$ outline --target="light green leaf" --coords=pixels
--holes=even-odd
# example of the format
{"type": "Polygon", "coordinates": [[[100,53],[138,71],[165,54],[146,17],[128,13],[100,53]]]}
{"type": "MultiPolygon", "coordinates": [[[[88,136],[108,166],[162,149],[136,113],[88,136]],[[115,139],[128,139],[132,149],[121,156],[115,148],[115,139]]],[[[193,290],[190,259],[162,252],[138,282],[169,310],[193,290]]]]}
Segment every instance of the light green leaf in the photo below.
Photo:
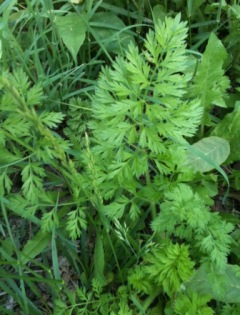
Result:
{"type": "Polygon", "coordinates": [[[187,288],[196,292],[200,295],[210,295],[214,299],[226,303],[240,303],[240,273],[239,266],[233,265],[228,265],[223,273],[218,273],[213,269],[211,269],[208,265],[204,264],[197,270],[187,286],[187,288]]]}
{"type": "Polygon", "coordinates": [[[63,16],[56,17],[56,21],[55,22],[60,35],[64,43],[69,50],[72,55],[73,58],[76,62],[76,58],[77,54],[85,39],[86,32],[87,28],[86,15],[82,14],[80,14],[74,13],[63,16]]]}
{"type": "Polygon", "coordinates": [[[29,261],[33,259],[38,255],[43,252],[43,251],[47,246],[48,245],[51,238],[50,234],[46,233],[41,230],[35,235],[35,236],[26,243],[21,253],[20,252],[21,262],[24,265],[28,263],[29,261]]]}
{"type": "Polygon", "coordinates": [[[231,113],[227,114],[224,118],[216,127],[212,134],[212,135],[216,136],[221,137],[229,141],[231,150],[228,160],[230,162],[238,161],[240,158],[240,148],[239,144],[240,134],[240,107],[238,107],[231,113]]]}
{"type": "Polygon", "coordinates": [[[218,137],[210,136],[212,137],[205,138],[201,140],[189,147],[188,155],[187,160],[188,158],[188,165],[192,167],[196,171],[203,172],[207,172],[217,167],[223,163],[228,157],[230,153],[230,149],[229,142],[226,140],[218,137]]]}
{"type": "Polygon", "coordinates": [[[111,219],[116,218],[118,219],[122,217],[124,212],[125,208],[126,205],[123,203],[112,202],[112,203],[104,207],[104,212],[107,216],[111,218],[111,219]]]}
{"type": "Polygon", "coordinates": [[[55,128],[61,123],[65,116],[66,115],[60,112],[42,112],[39,117],[42,122],[50,128],[55,128]]]}

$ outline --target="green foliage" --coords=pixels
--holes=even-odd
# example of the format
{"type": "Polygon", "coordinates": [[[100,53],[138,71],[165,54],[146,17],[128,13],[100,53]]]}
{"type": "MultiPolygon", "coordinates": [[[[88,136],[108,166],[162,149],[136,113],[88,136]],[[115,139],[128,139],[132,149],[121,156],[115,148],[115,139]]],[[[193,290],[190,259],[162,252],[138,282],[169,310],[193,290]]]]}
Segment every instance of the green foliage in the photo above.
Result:
{"type": "Polygon", "coordinates": [[[230,251],[230,244],[232,239],[229,234],[234,229],[232,225],[221,220],[217,214],[211,213],[200,196],[192,191],[191,187],[185,184],[179,184],[178,186],[165,193],[165,200],[161,207],[161,211],[157,218],[153,222],[153,229],[158,232],[161,233],[165,232],[167,236],[173,235],[190,243],[195,247],[195,246],[205,255],[204,260],[210,261],[218,270],[222,270],[225,268],[227,261],[227,256],[230,251]]]}
{"type": "MultiPolygon", "coordinates": [[[[42,107],[40,87],[34,87],[30,88],[30,83],[25,73],[20,69],[13,74],[5,73],[1,79],[2,86],[1,109],[0,117],[2,122],[0,130],[2,137],[3,152],[2,161],[2,170],[1,179],[3,184],[2,193],[11,193],[13,183],[11,179],[12,177],[13,169],[9,167],[9,163],[14,166],[14,173],[16,173],[21,183],[18,188],[20,191],[18,198],[23,197],[29,206],[34,206],[37,212],[36,205],[40,202],[49,202],[49,196],[45,191],[44,186],[50,178],[45,166],[47,164],[55,169],[62,174],[68,184],[68,189],[72,190],[75,194],[78,189],[77,178],[77,174],[71,161],[67,159],[66,152],[70,146],[68,142],[59,136],[53,133],[51,129],[57,128],[64,118],[64,114],[35,109],[35,106],[42,107]],[[11,151],[6,150],[9,147],[11,151]],[[72,182],[68,182],[70,178],[72,182]]],[[[67,229],[73,238],[80,234],[80,228],[86,228],[83,211],[78,210],[74,217],[70,212],[67,224],[67,229]]],[[[51,217],[45,215],[42,228],[48,231],[51,217]]]]}
{"type": "Polygon", "coordinates": [[[227,306],[226,304],[223,308],[222,313],[221,311],[220,315],[235,315],[239,314],[240,309],[239,305],[235,305],[229,304],[227,306]]]}
{"type": "Polygon", "coordinates": [[[174,244],[170,243],[162,247],[154,249],[151,253],[148,254],[145,259],[146,263],[146,267],[144,268],[146,275],[153,284],[155,286],[163,285],[163,289],[170,297],[181,288],[181,283],[187,281],[190,277],[192,275],[194,263],[190,260],[189,256],[188,247],[184,245],[174,244]]]}
{"type": "Polygon", "coordinates": [[[133,313],[128,304],[127,287],[123,286],[118,289],[116,296],[109,293],[104,293],[102,285],[98,281],[97,279],[93,279],[91,285],[91,291],[87,291],[84,289],[77,288],[73,291],[67,291],[67,297],[65,297],[66,300],[59,299],[55,301],[54,314],[55,315],[72,314],[87,315],[92,313],[96,313],[102,315],[106,314],[113,315],[132,315],[137,313],[133,313]]]}
{"type": "MultiPolygon", "coordinates": [[[[141,54],[136,46],[131,43],[125,57],[118,57],[111,68],[107,67],[103,68],[97,84],[95,94],[92,101],[93,111],[92,120],[89,125],[93,132],[95,146],[92,149],[95,162],[94,167],[98,169],[97,173],[109,170],[104,179],[98,178],[100,193],[106,199],[112,198],[115,194],[115,200],[103,208],[104,212],[111,218],[116,217],[121,218],[129,205],[134,210],[133,201],[127,197],[119,195],[119,185],[131,194],[142,198],[143,191],[136,192],[137,186],[144,188],[147,182],[147,200],[155,192],[151,186],[149,175],[151,173],[152,180],[160,174],[169,174],[177,164],[173,151],[179,149],[171,139],[183,142],[183,137],[192,137],[197,128],[202,117],[202,112],[197,99],[189,101],[185,98],[188,83],[191,78],[187,71],[187,58],[185,46],[185,39],[187,35],[186,23],[180,22],[180,15],[173,19],[166,19],[166,23],[159,21],[155,27],[155,32],[150,30],[144,43],[144,48],[141,54]]],[[[135,213],[131,218],[136,218],[135,213]]]]}
{"type": "Polygon", "coordinates": [[[169,307],[169,309],[166,309],[166,315],[176,314],[181,315],[213,315],[214,311],[206,304],[210,302],[211,298],[207,296],[200,296],[196,293],[191,292],[187,294],[182,294],[178,295],[174,304],[173,303],[173,307],[169,307]]]}
{"type": "MultiPolygon", "coordinates": [[[[67,126],[64,130],[64,133],[68,138],[71,142],[74,147],[75,150],[78,151],[79,150],[79,146],[84,147],[85,145],[85,132],[87,131],[87,127],[88,121],[90,118],[91,111],[89,102],[88,101],[84,101],[80,98],[73,98],[75,99],[71,99],[67,113],[68,120],[67,121],[67,126]]],[[[71,153],[74,154],[73,150],[71,153]]]]}
{"type": "Polygon", "coordinates": [[[239,5],[234,1],[163,1],[159,3],[134,0],[124,4],[120,1],[6,1],[0,5],[0,150],[0,261],[1,312],[5,314],[130,315],[184,315],[239,314],[239,234],[237,228],[239,221],[239,148],[238,106],[239,92],[239,5]],[[226,193],[225,181],[229,185],[226,193]]]}

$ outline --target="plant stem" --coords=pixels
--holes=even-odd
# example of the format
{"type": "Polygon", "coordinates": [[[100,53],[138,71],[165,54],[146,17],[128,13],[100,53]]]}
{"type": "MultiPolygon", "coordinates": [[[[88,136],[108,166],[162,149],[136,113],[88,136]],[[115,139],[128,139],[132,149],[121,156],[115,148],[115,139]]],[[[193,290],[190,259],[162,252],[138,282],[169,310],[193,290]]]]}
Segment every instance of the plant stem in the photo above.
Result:
{"type": "MultiPolygon", "coordinates": [[[[157,216],[156,209],[156,206],[154,202],[151,202],[150,206],[152,218],[153,221],[157,216]]],[[[150,187],[151,185],[151,177],[150,179],[149,169],[146,173],[146,179],[147,187],[150,187]]]]}

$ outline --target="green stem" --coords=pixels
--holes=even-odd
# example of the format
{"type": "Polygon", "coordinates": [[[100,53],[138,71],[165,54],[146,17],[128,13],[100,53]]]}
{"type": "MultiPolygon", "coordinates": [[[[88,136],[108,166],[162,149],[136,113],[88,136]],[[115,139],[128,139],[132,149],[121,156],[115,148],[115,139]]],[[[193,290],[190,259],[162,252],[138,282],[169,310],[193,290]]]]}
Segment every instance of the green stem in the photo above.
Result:
{"type": "MultiPolygon", "coordinates": [[[[153,202],[151,202],[150,207],[152,216],[152,220],[156,219],[157,215],[156,210],[156,204],[153,202]]],[[[151,185],[151,177],[150,179],[149,169],[146,173],[146,182],[148,187],[152,186],[151,185]]]]}
{"type": "Polygon", "coordinates": [[[146,311],[153,302],[158,295],[159,295],[162,290],[160,289],[156,289],[156,291],[155,291],[148,296],[144,302],[143,307],[144,310],[146,311]]]}

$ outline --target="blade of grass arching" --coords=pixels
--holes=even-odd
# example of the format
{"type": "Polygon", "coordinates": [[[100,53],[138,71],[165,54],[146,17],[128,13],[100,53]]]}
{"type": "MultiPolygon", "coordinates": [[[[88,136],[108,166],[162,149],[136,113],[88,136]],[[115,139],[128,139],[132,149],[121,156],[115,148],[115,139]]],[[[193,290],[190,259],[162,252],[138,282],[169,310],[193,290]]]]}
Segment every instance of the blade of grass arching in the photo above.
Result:
{"type": "Polygon", "coordinates": [[[21,47],[14,36],[8,28],[7,28],[2,32],[5,34],[2,38],[2,55],[1,62],[3,66],[3,69],[7,70],[9,69],[9,65],[12,65],[12,67],[18,67],[20,63],[24,70],[32,80],[34,79],[33,74],[29,69],[24,59],[24,53],[21,47]]]}
{"type": "Polygon", "coordinates": [[[3,227],[2,223],[0,221],[0,232],[3,236],[5,239],[6,235],[6,234],[3,227]]]}
{"type": "MultiPolygon", "coordinates": [[[[6,279],[1,279],[0,283],[0,287],[1,291],[2,291],[6,294],[13,299],[14,302],[16,303],[18,299],[16,292],[9,287],[9,286],[4,283],[4,280],[6,279]]],[[[1,267],[0,269],[0,276],[1,274],[1,267]]],[[[4,314],[5,314],[5,312],[1,313],[4,314]]],[[[2,304],[1,308],[3,306],[2,304]]],[[[13,314],[16,315],[16,313],[13,314]]],[[[5,308],[6,310],[6,307],[5,308]]]]}
{"type": "MultiPolygon", "coordinates": [[[[31,280],[34,276],[35,282],[43,282],[48,284],[56,288],[58,287],[55,284],[55,280],[50,279],[46,279],[46,277],[39,275],[39,270],[44,273],[47,274],[51,275],[51,271],[48,266],[47,266],[42,263],[37,259],[31,259],[31,266],[35,265],[35,269],[32,269],[23,263],[22,268],[23,266],[26,274],[30,274],[32,275],[31,280]],[[36,267],[38,267],[37,269],[38,271],[35,271],[36,267]]],[[[19,265],[19,261],[12,257],[13,249],[10,248],[10,253],[5,250],[4,249],[2,245],[0,248],[0,253],[3,259],[1,260],[0,261],[0,265],[15,268],[19,265]]]]}
{"type": "MultiPolygon", "coordinates": [[[[0,277],[4,279],[5,281],[12,280],[23,280],[27,282],[30,281],[38,283],[40,282],[41,283],[47,284],[56,290],[60,290],[58,288],[58,286],[63,284],[64,283],[60,280],[57,280],[47,279],[44,277],[38,277],[40,278],[30,276],[22,275],[20,276],[7,273],[8,272],[2,272],[0,269],[0,277]]],[[[18,287],[16,284],[11,284],[11,285],[16,292],[22,297],[22,292],[18,287]]],[[[26,300],[28,299],[27,297],[26,300]]]]}
{"type": "Polygon", "coordinates": [[[11,9],[11,7],[13,7],[17,2],[17,0],[5,0],[0,6],[0,15],[4,13],[4,11],[5,13],[7,9],[11,9]]]}
{"type": "Polygon", "coordinates": [[[112,64],[113,63],[113,59],[112,58],[106,49],[104,45],[100,39],[96,34],[92,27],[91,28],[91,23],[90,21],[88,28],[89,31],[92,35],[100,47],[103,52],[104,52],[106,56],[109,60],[112,64]]]}
{"type": "Polygon", "coordinates": [[[7,27],[5,31],[6,34],[6,38],[3,38],[3,48],[4,46],[3,52],[3,56],[5,53],[5,58],[7,61],[7,69],[9,68],[9,64],[11,64],[14,69],[14,67],[18,68],[20,63],[23,69],[27,74],[32,81],[35,82],[35,78],[32,70],[31,69],[31,64],[30,66],[29,61],[28,50],[24,51],[20,44],[19,44],[18,40],[11,30],[7,27]]]}
{"type": "MultiPolygon", "coordinates": [[[[38,267],[38,270],[33,270],[26,265],[23,265],[25,275],[22,278],[28,287],[28,291],[29,290],[36,295],[41,302],[45,305],[45,308],[49,308],[46,302],[43,298],[42,296],[42,292],[39,291],[38,286],[39,283],[44,283],[49,286],[52,290],[53,292],[57,292],[59,291],[58,287],[62,284],[60,282],[56,282],[56,280],[48,279],[42,275],[38,273],[44,270],[46,274],[50,274],[49,272],[49,268],[48,268],[42,264],[37,260],[32,260],[31,262],[31,266],[33,266],[33,264],[38,267]],[[37,283],[37,285],[34,284],[37,283]]],[[[8,265],[11,267],[17,267],[19,264],[19,262],[15,260],[7,254],[0,248],[0,252],[5,259],[7,261],[0,261],[0,266],[2,265],[7,267],[8,269],[8,265]]],[[[14,279],[21,279],[21,277],[16,275],[10,274],[0,268],[0,277],[6,279],[12,279],[12,281],[14,281],[14,279]]],[[[13,288],[15,293],[17,288],[13,287],[14,283],[12,282],[11,288],[12,286],[13,288]]],[[[29,301],[26,302],[29,304],[29,301]]],[[[36,269],[36,267],[33,268],[36,269]]]]}
{"type": "Polygon", "coordinates": [[[137,297],[136,297],[132,294],[131,293],[130,297],[133,303],[137,308],[140,312],[138,315],[147,315],[147,314],[139,301],[137,297]]]}
{"type": "Polygon", "coordinates": [[[207,32],[205,33],[200,34],[202,35],[198,35],[194,37],[192,37],[192,41],[193,41],[197,42],[192,46],[189,48],[192,50],[198,50],[198,49],[203,43],[208,41],[210,35],[211,34],[207,32]]]}
{"type": "Polygon", "coordinates": [[[64,101],[73,97],[86,95],[87,92],[94,91],[95,89],[95,87],[93,86],[90,86],[83,88],[76,91],[71,92],[62,97],[63,101],[64,101]]]}
{"type": "Polygon", "coordinates": [[[50,313],[51,311],[48,304],[46,300],[44,299],[43,294],[39,289],[39,284],[38,282],[36,286],[33,281],[28,281],[26,280],[27,285],[31,293],[33,293],[35,296],[35,300],[38,301],[38,306],[39,304],[39,300],[41,303],[41,307],[44,306],[44,309],[50,313]]]}
{"type": "Polygon", "coordinates": [[[16,315],[16,313],[10,310],[5,308],[6,307],[0,306],[0,314],[9,315],[16,315]]]}
{"type": "Polygon", "coordinates": [[[12,275],[8,273],[2,272],[2,268],[0,268],[0,277],[3,278],[3,281],[0,281],[0,288],[1,288],[3,292],[5,292],[14,299],[15,302],[17,302],[19,306],[20,306],[24,313],[22,314],[28,314],[26,311],[25,303],[27,303],[27,309],[29,309],[29,314],[33,315],[42,315],[42,313],[29,299],[22,296],[22,292],[19,288],[18,286],[12,278],[12,275]]]}
{"type": "Polygon", "coordinates": [[[7,211],[5,207],[5,204],[3,200],[5,199],[1,198],[0,197],[1,203],[1,208],[2,212],[5,222],[8,233],[9,236],[13,246],[13,248],[16,252],[17,251],[17,247],[13,236],[11,228],[9,223],[7,211]]]}
{"type": "MultiPolygon", "coordinates": [[[[138,35],[133,31],[131,31],[132,28],[141,27],[145,27],[150,25],[144,24],[136,24],[128,26],[126,26],[123,28],[119,29],[119,27],[117,26],[112,25],[104,23],[92,22],[89,24],[93,27],[98,27],[105,28],[111,30],[116,30],[116,32],[114,33],[109,37],[101,41],[106,44],[113,42],[112,41],[115,39],[120,39],[120,35],[123,33],[125,33],[127,34],[125,35],[134,36],[141,39],[143,42],[144,38],[142,37],[141,37],[138,35]]],[[[96,54],[94,59],[99,55],[97,54],[96,54]]]]}
{"type": "Polygon", "coordinates": [[[96,12],[100,5],[101,5],[102,1],[103,0],[100,0],[96,3],[94,7],[93,6],[93,0],[89,0],[91,1],[87,1],[87,6],[88,22],[96,12]]]}
{"type": "MultiPolygon", "coordinates": [[[[53,270],[54,278],[58,280],[60,280],[61,279],[59,266],[58,257],[56,241],[56,237],[55,226],[53,226],[52,231],[51,244],[52,258],[53,270]]],[[[57,212],[59,198],[59,194],[58,194],[56,202],[56,204],[53,211],[55,211],[57,212]]]]}
{"type": "MultiPolygon", "coordinates": [[[[83,271],[86,275],[88,272],[85,268],[90,266],[85,266],[84,264],[82,254],[80,255],[77,249],[77,245],[67,239],[64,234],[59,231],[58,232],[58,236],[61,241],[59,241],[58,246],[60,251],[70,264],[73,269],[75,270],[78,275],[80,280],[81,280],[81,275],[83,271]]],[[[82,249],[81,252],[82,253],[82,249]]]]}
{"type": "Polygon", "coordinates": [[[1,243],[0,252],[1,256],[0,265],[13,266],[11,267],[17,266],[17,262],[12,256],[13,251],[14,253],[13,247],[12,249],[10,244],[8,244],[7,252],[4,248],[4,245],[2,241],[1,243]]]}
{"type": "MultiPolygon", "coordinates": [[[[30,290],[30,292],[34,293],[36,297],[35,300],[41,302],[41,309],[44,305],[44,309],[49,312],[50,315],[51,313],[51,309],[50,309],[48,301],[44,298],[43,293],[43,292],[39,290],[39,283],[41,283],[41,282],[40,278],[38,283],[37,281],[35,285],[35,282],[26,280],[26,282],[30,290]]],[[[51,288],[51,292],[55,295],[54,293],[55,291],[57,295],[59,292],[55,285],[55,287],[48,283],[48,287],[51,288]]],[[[39,306],[39,303],[38,304],[39,306]]]]}
{"type": "MultiPolygon", "coordinates": [[[[7,226],[7,230],[10,237],[11,241],[13,245],[13,249],[14,249],[18,258],[18,249],[15,242],[10,225],[9,223],[7,211],[4,203],[2,198],[1,201],[1,207],[2,211],[6,226],[7,226]]],[[[24,306],[24,310],[26,314],[27,315],[29,315],[29,310],[28,306],[26,293],[24,281],[21,278],[20,280],[20,284],[21,290],[24,306]]],[[[21,277],[23,274],[22,269],[20,265],[18,265],[18,272],[21,277]]]]}
{"type": "Polygon", "coordinates": [[[39,53],[44,50],[46,50],[46,48],[40,49],[37,46],[37,42],[38,38],[37,33],[34,37],[34,39],[35,39],[30,48],[31,49],[32,47],[33,55],[34,67],[36,71],[36,77],[39,78],[45,78],[44,70],[41,62],[39,57],[39,53]]]}
{"type": "MultiPolygon", "coordinates": [[[[104,39],[101,43],[102,45],[110,43],[115,39],[115,41],[117,36],[117,38],[119,43],[121,43],[121,41],[120,37],[121,33],[126,33],[126,35],[131,35],[138,38],[139,39],[143,40],[143,38],[139,35],[141,34],[137,34],[131,31],[130,30],[139,26],[143,27],[144,26],[148,26],[150,25],[142,24],[135,24],[133,25],[124,27],[119,30],[119,28],[112,26],[108,29],[114,29],[118,31],[116,32],[108,38],[104,39]]],[[[100,57],[102,53],[102,49],[100,48],[93,58],[92,61],[96,61],[100,57]]],[[[91,25],[96,27],[98,26],[102,27],[105,25],[105,27],[109,27],[109,24],[106,24],[100,23],[102,24],[92,22],[92,24],[91,25]]],[[[97,43],[98,45],[100,44],[96,41],[97,42],[92,42],[92,44],[97,43]]],[[[121,48],[122,48],[120,44],[119,46],[121,48]]],[[[125,50],[124,48],[123,50],[125,50]]]]}
{"type": "MultiPolygon", "coordinates": [[[[114,5],[104,2],[102,2],[100,6],[101,7],[106,10],[111,11],[115,14],[117,15],[121,15],[132,18],[136,20],[138,19],[138,14],[137,14],[134,12],[130,12],[130,11],[125,9],[121,7],[118,7],[114,5]]],[[[153,21],[151,19],[144,17],[143,17],[143,22],[146,23],[151,23],[152,25],[153,21]]]]}
{"type": "Polygon", "coordinates": [[[219,23],[221,18],[222,6],[223,1],[221,0],[219,2],[218,9],[217,13],[216,18],[217,23],[219,23]]]}
{"type": "Polygon", "coordinates": [[[47,82],[42,82],[43,87],[45,88],[49,85],[53,85],[55,83],[63,77],[66,77],[71,78],[72,74],[74,77],[76,71],[77,72],[81,72],[77,75],[80,76],[84,74],[84,72],[86,64],[83,64],[76,67],[66,70],[63,71],[63,69],[58,69],[54,72],[48,75],[47,82]]]}
{"type": "MultiPolygon", "coordinates": [[[[144,18],[143,14],[144,12],[144,8],[145,0],[138,0],[137,11],[138,11],[137,15],[137,17],[138,15],[136,24],[141,25],[143,22],[144,18]]],[[[141,29],[140,26],[136,28],[137,35],[141,33],[141,29]]]]}
{"type": "Polygon", "coordinates": [[[191,24],[191,28],[190,26],[191,29],[197,28],[201,28],[206,27],[206,28],[212,25],[216,25],[216,20],[208,20],[210,21],[199,22],[191,24]]]}

